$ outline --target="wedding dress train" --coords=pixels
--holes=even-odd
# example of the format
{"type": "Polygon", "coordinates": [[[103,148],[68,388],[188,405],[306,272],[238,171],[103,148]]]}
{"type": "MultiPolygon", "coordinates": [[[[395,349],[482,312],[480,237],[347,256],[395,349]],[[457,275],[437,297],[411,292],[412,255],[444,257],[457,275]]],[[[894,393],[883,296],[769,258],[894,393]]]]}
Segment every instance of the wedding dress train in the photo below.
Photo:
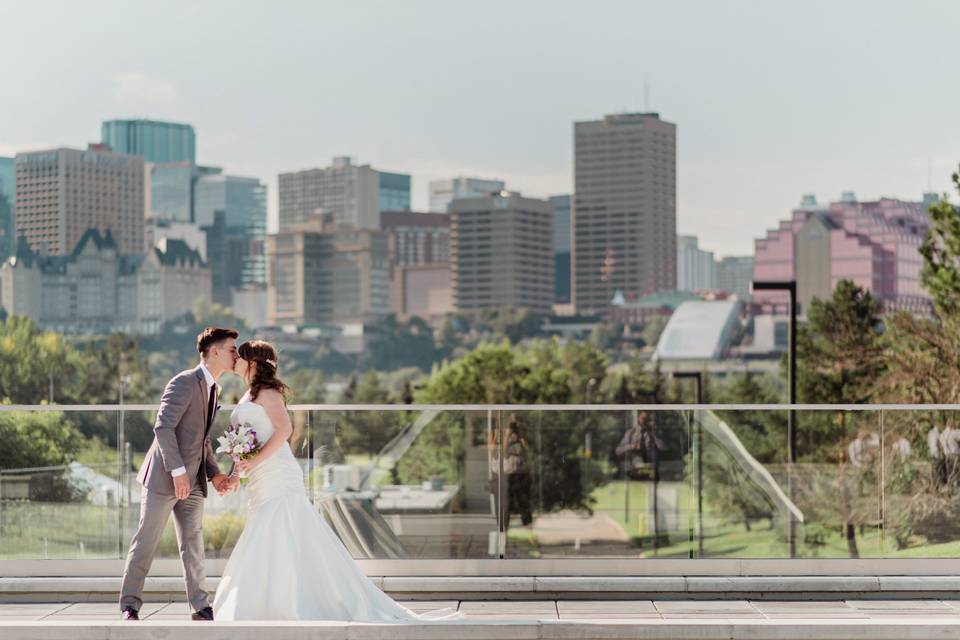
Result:
{"type": "MultiPolygon", "coordinates": [[[[458,615],[450,609],[420,616],[396,603],[365,576],[325,519],[307,499],[302,471],[288,444],[284,443],[276,452],[253,469],[243,490],[248,491],[249,505],[245,526],[227,562],[212,605],[216,620],[331,620],[385,622],[410,622],[454,618],[458,615]]],[[[248,423],[254,428],[261,443],[266,443],[275,430],[262,405],[245,399],[235,408],[230,417],[232,425],[248,423]]]]}

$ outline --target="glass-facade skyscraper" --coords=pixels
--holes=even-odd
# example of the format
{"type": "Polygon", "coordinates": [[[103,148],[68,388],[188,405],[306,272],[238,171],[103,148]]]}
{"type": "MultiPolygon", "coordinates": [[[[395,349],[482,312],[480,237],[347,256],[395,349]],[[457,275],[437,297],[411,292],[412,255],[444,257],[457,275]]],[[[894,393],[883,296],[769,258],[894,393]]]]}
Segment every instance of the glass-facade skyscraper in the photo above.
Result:
{"type": "Polygon", "coordinates": [[[196,136],[192,125],[185,124],[137,119],[132,120],[110,120],[102,123],[101,141],[114,151],[120,153],[143,156],[146,162],[165,163],[186,161],[196,163],[196,136]]]}
{"type": "Polygon", "coordinates": [[[570,303],[571,296],[571,195],[559,195],[548,198],[554,209],[553,234],[553,245],[555,268],[555,277],[554,302],[560,304],[570,303]]]}
{"type": "Polygon", "coordinates": [[[266,187],[258,179],[218,174],[201,176],[195,183],[195,223],[202,228],[214,229],[212,238],[208,230],[208,258],[214,271],[215,297],[221,285],[233,288],[266,283],[266,267],[265,244],[267,217],[267,200],[266,187]],[[229,249],[222,252],[226,256],[231,256],[233,267],[218,275],[215,263],[216,250],[211,251],[210,242],[220,242],[229,249]],[[218,221],[218,212],[222,212],[222,222],[218,221]]]}
{"type": "Polygon", "coordinates": [[[411,179],[410,175],[384,172],[379,172],[379,211],[406,211],[410,209],[411,198],[410,193],[411,179]]]}
{"type": "Polygon", "coordinates": [[[174,163],[151,164],[150,169],[150,209],[148,213],[151,217],[161,220],[183,222],[194,222],[195,217],[194,196],[194,188],[197,181],[204,176],[222,173],[222,168],[198,166],[186,161],[174,163]]]}
{"type": "Polygon", "coordinates": [[[12,255],[16,247],[15,206],[15,181],[16,167],[14,158],[0,157],[0,261],[12,255]]]}
{"type": "Polygon", "coordinates": [[[182,222],[191,222],[192,211],[193,165],[188,162],[174,163],[153,165],[150,169],[150,181],[151,209],[149,213],[161,219],[182,222]]]}

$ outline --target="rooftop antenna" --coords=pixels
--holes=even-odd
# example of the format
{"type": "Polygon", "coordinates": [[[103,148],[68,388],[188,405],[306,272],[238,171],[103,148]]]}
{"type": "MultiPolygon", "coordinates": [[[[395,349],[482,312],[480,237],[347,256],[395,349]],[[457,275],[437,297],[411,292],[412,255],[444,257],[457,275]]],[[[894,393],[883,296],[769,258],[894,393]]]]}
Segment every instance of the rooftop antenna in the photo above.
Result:
{"type": "Polygon", "coordinates": [[[928,153],[928,175],[927,192],[930,193],[932,192],[932,156],[928,153]]]}
{"type": "Polygon", "coordinates": [[[643,104],[644,112],[650,113],[649,102],[649,86],[647,82],[644,82],[644,102],[643,104]]]}

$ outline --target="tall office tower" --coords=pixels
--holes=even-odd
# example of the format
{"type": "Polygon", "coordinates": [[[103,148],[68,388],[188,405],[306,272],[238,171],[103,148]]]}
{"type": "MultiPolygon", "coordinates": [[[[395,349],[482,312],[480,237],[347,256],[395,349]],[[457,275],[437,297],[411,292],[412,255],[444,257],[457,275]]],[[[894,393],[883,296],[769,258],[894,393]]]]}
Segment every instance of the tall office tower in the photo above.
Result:
{"type": "Polygon", "coordinates": [[[381,228],[394,234],[395,238],[395,260],[397,265],[416,265],[449,261],[450,220],[448,214],[409,212],[411,211],[381,211],[381,228]]]}
{"type": "Polygon", "coordinates": [[[346,324],[363,323],[391,313],[391,284],[390,233],[382,231],[331,227],[325,228],[318,223],[272,233],[267,239],[269,272],[267,322],[271,325],[298,325],[322,323],[346,324]]]}
{"type": "Polygon", "coordinates": [[[697,236],[678,236],[677,241],[677,291],[691,291],[716,288],[716,270],[713,252],[703,250],[699,248],[697,236]]]}
{"type": "Polygon", "coordinates": [[[52,150],[16,154],[16,227],[18,236],[24,236],[32,249],[44,255],[64,255],[72,251],[86,231],[92,228],[104,233],[109,229],[122,255],[140,255],[145,252],[144,231],[144,161],[142,157],[92,149],[84,150],[62,148],[52,150]]]}
{"type": "Polygon", "coordinates": [[[215,295],[225,298],[224,288],[236,289],[252,285],[265,284],[267,280],[265,247],[267,216],[267,189],[258,179],[218,174],[200,176],[195,185],[195,210],[196,224],[208,231],[207,255],[213,269],[215,295]],[[217,263],[217,258],[223,259],[229,255],[229,264],[217,263]],[[224,243],[222,247],[210,246],[218,242],[224,243]],[[222,212],[222,221],[217,215],[222,212]]]}
{"type": "Polygon", "coordinates": [[[744,300],[749,300],[751,293],[751,284],[753,273],[753,256],[728,256],[717,262],[716,266],[717,288],[729,294],[735,294],[744,300]]]}
{"type": "Polygon", "coordinates": [[[567,195],[560,195],[547,198],[554,208],[553,245],[555,268],[555,285],[554,302],[558,304],[566,304],[570,303],[571,283],[571,197],[567,195]]]}
{"type": "Polygon", "coordinates": [[[148,217],[163,221],[190,223],[195,222],[195,185],[201,177],[222,173],[222,168],[198,166],[185,160],[181,162],[152,164],[147,165],[149,204],[147,208],[148,217]]]}
{"type": "Polygon", "coordinates": [[[411,199],[411,175],[378,171],[379,179],[379,189],[378,193],[379,201],[379,211],[410,211],[411,199]]]}
{"type": "Polygon", "coordinates": [[[437,213],[447,213],[449,204],[454,200],[467,198],[483,197],[495,192],[499,192],[505,189],[504,181],[464,177],[462,176],[456,178],[430,181],[429,185],[430,195],[430,211],[437,213]]]}
{"type": "Polygon", "coordinates": [[[16,200],[15,187],[15,158],[0,157],[0,262],[12,255],[16,247],[15,204],[16,200]]]}
{"type": "Polygon", "coordinates": [[[279,230],[286,230],[318,218],[325,214],[329,215],[336,226],[360,229],[375,229],[379,228],[380,180],[379,173],[368,165],[354,165],[349,157],[338,157],[333,159],[333,166],[280,174],[278,179],[279,193],[279,230]]]}
{"type": "Polygon", "coordinates": [[[676,288],[676,125],[662,120],[656,113],[606,115],[602,120],[574,123],[575,183],[572,246],[572,301],[578,313],[593,314],[605,312],[618,291],[627,299],[676,288]]]}
{"type": "Polygon", "coordinates": [[[140,119],[106,120],[101,126],[101,142],[117,153],[142,156],[147,162],[166,163],[185,161],[196,163],[196,137],[192,125],[140,119]]]}
{"type": "Polygon", "coordinates": [[[450,204],[451,225],[450,254],[454,304],[460,310],[493,307],[525,308],[542,313],[549,313],[552,307],[554,292],[553,224],[554,208],[548,201],[523,197],[516,193],[504,192],[497,195],[456,200],[450,204]]]}

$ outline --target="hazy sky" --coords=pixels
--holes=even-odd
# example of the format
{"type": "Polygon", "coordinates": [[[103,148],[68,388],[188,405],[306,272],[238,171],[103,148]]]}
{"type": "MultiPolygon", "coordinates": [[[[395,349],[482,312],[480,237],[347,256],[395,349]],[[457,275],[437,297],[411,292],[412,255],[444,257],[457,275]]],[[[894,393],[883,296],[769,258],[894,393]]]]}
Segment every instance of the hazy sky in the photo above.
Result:
{"type": "Polygon", "coordinates": [[[886,195],[918,200],[928,185],[943,193],[960,158],[960,87],[957,80],[960,43],[960,1],[743,1],[429,1],[247,2],[243,1],[59,2],[0,0],[0,155],[55,145],[81,146],[98,139],[102,119],[139,116],[193,123],[198,133],[198,160],[235,174],[257,176],[269,183],[271,215],[275,215],[277,172],[327,165],[333,155],[346,155],[380,169],[412,173],[414,208],[426,208],[428,179],[460,174],[503,178],[510,188],[539,197],[572,189],[572,123],[614,112],[644,110],[644,82],[649,86],[649,108],[678,125],[678,232],[699,234],[702,246],[722,254],[752,253],[753,243],[808,192],[827,202],[852,189],[862,200],[886,195]]]}

